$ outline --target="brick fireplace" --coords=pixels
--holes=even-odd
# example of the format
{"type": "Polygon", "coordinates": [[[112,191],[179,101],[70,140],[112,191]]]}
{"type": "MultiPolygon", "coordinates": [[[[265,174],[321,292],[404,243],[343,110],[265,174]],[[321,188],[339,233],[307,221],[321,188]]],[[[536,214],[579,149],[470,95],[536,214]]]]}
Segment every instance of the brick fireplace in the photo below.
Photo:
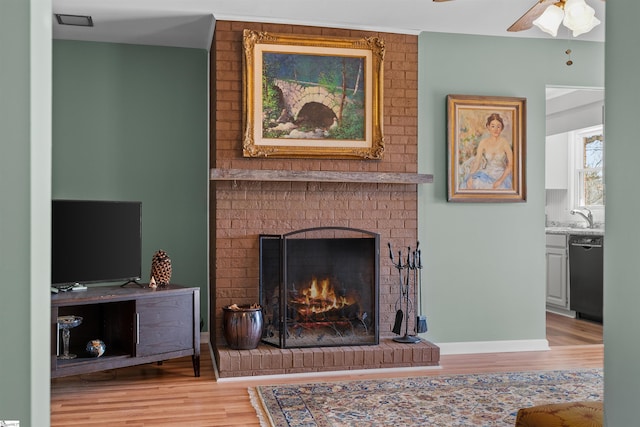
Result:
{"type": "Polygon", "coordinates": [[[408,344],[393,343],[391,331],[396,311],[397,289],[397,273],[387,256],[380,257],[379,274],[379,345],[281,349],[262,344],[255,350],[228,350],[222,334],[222,307],[235,303],[240,305],[259,302],[259,235],[282,235],[297,230],[319,227],[346,227],[372,231],[380,236],[380,244],[385,247],[389,241],[394,247],[414,246],[417,239],[417,188],[419,183],[377,180],[380,174],[417,174],[417,36],[313,27],[239,22],[217,21],[211,53],[211,169],[218,171],[235,170],[252,171],[251,178],[235,179],[212,178],[210,189],[210,334],[220,377],[369,368],[438,365],[439,349],[430,343],[408,344]],[[258,31],[348,37],[378,36],[385,41],[383,114],[384,120],[385,154],[383,160],[288,159],[242,158],[242,31],[246,28],[258,31]],[[261,179],[260,171],[295,171],[304,176],[305,171],[340,172],[343,179],[337,181],[317,179],[261,179]],[[371,175],[370,183],[360,177],[371,175]],[[360,179],[349,180],[350,173],[360,179]]]}

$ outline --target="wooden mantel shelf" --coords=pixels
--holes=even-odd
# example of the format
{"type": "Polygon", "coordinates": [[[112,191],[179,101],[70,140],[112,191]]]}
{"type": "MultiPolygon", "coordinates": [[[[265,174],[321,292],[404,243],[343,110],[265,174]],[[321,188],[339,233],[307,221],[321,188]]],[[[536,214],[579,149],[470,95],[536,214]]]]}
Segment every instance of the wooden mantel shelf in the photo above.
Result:
{"type": "Polygon", "coordinates": [[[433,176],[429,174],[397,173],[369,172],[346,172],[324,171],[303,171],[269,170],[229,169],[222,169],[214,168],[210,170],[210,181],[270,181],[293,182],[329,182],[352,183],[372,183],[395,184],[420,184],[433,182],[433,176]]]}

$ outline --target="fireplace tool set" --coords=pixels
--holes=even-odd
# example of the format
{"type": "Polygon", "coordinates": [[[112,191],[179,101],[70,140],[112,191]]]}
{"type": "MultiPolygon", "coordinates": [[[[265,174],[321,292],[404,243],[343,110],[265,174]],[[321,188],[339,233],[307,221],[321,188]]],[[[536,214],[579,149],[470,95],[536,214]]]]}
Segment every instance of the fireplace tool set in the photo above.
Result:
{"type": "Polygon", "coordinates": [[[419,242],[417,242],[415,250],[412,252],[409,246],[406,258],[406,262],[402,263],[404,258],[401,251],[398,252],[398,260],[396,264],[390,242],[388,243],[390,259],[393,265],[398,270],[399,278],[399,296],[396,302],[396,314],[394,324],[392,330],[396,335],[401,335],[402,331],[402,325],[403,319],[405,324],[404,332],[404,336],[393,338],[394,341],[402,343],[416,343],[420,341],[420,338],[414,335],[409,335],[408,331],[409,323],[409,315],[411,311],[416,312],[418,303],[420,307],[420,312],[416,314],[415,329],[415,333],[422,333],[427,332],[427,323],[426,316],[423,315],[421,297],[422,288],[421,284],[422,280],[421,269],[422,271],[421,254],[419,247],[419,242]],[[410,297],[412,286],[413,282],[413,302],[410,297]]]}

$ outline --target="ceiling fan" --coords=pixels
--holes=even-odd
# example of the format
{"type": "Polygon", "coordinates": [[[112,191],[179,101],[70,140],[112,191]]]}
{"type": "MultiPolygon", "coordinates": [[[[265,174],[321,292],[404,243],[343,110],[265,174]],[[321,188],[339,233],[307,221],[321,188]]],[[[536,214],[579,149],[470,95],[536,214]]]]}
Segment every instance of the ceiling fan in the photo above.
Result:
{"type": "MultiPolygon", "coordinates": [[[[538,0],[531,8],[506,30],[510,32],[517,32],[530,29],[533,25],[533,21],[541,16],[549,6],[556,5],[560,7],[564,7],[565,0],[538,0]]],[[[449,1],[451,0],[432,0],[435,2],[440,2],[449,1]]]]}

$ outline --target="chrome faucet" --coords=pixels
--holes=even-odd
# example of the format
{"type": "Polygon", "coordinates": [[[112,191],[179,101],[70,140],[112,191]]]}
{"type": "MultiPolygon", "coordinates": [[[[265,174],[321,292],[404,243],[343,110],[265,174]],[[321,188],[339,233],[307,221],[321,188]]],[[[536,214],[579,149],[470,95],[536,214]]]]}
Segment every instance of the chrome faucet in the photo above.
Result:
{"type": "Polygon", "coordinates": [[[584,218],[588,223],[588,228],[593,228],[593,217],[592,213],[588,208],[584,208],[584,209],[587,213],[586,215],[582,210],[574,209],[569,212],[573,215],[578,214],[584,218]]]}

